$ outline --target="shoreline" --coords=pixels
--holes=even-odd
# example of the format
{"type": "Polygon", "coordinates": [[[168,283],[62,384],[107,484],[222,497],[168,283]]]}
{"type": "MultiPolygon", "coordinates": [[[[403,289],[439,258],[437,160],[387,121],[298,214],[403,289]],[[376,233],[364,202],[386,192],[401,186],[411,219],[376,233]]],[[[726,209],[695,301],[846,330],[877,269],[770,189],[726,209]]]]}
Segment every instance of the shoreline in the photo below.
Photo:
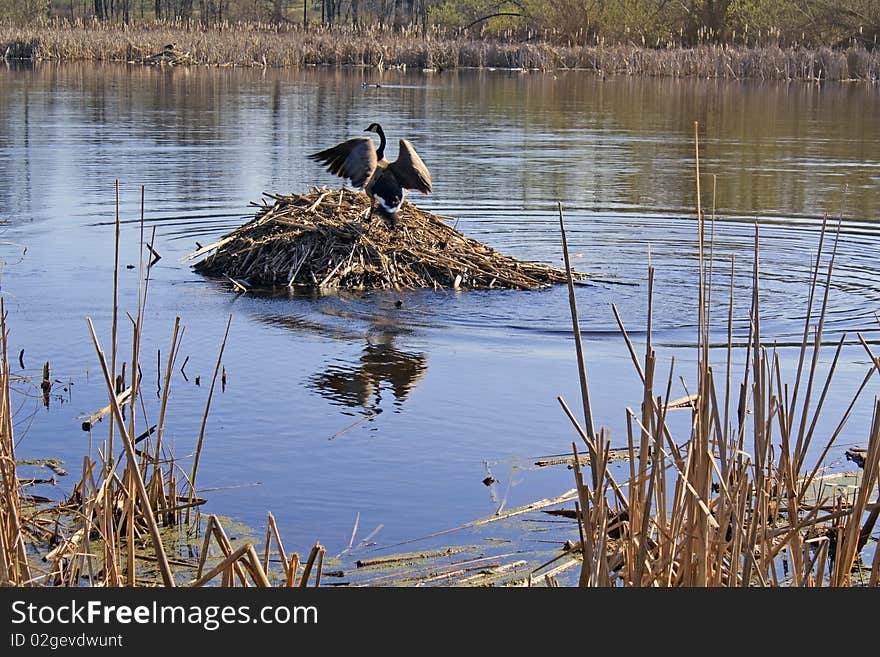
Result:
{"type": "Polygon", "coordinates": [[[251,68],[360,67],[372,69],[399,69],[432,72],[455,69],[501,69],[550,72],[581,70],[604,76],[623,76],[786,81],[880,83],[880,50],[870,51],[859,45],[836,50],[826,46],[810,49],[800,46],[740,46],[705,44],[692,47],[650,48],[633,44],[595,45],[560,45],[547,42],[526,43],[452,38],[435,32],[424,36],[415,30],[346,29],[292,26],[279,29],[272,26],[244,24],[213,30],[189,25],[153,25],[129,26],[56,23],[23,28],[0,23],[0,56],[5,60],[118,62],[168,66],[206,66],[251,68]],[[162,53],[174,53],[177,57],[164,57],[162,53]]]}

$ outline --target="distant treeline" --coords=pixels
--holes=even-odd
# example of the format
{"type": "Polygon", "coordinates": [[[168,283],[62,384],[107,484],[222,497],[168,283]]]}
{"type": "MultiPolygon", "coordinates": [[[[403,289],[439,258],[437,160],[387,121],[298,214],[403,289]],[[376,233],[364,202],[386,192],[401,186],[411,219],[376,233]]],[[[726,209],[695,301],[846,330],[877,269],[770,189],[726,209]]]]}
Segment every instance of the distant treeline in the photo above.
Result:
{"type": "Polygon", "coordinates": [[[123,23],[163,20],[200,23],[204,25],[223,25],[243,22],[317,24],[328,26],[415,28],[427,34],[428,28],[461,38],[497,38],[508,41],[541,41],[557,45],[628,44],[649,47],[691,46],[699,44],[766,45],[820,47],[860,46],[873,50],[880,35],[880,0],[0,0],[0,20],[20,25],[48,19],[89,20],[123,23]]]}

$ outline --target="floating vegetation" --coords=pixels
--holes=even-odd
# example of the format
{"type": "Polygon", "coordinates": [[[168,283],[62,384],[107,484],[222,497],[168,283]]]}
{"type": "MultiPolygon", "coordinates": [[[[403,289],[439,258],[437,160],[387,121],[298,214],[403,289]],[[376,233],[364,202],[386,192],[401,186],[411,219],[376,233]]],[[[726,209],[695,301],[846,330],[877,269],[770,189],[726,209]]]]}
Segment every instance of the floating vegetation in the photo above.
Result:
{"type": "Polygon", "coordinates": [[[240,291],[253,287],[274,286],[363,289],[447,288],[464,289],[533,289],[566,282],[566,271],[540,263],[521,261],[467,237],[444,222],[442,218],[405,201],[398,213],[393,227],[376,212],[368,222],[369,202],[364,194],[342,188],[338,190],[316,189],[309,194],[285,196],[267,195],[275,203],[259,205],[255,218],[215,243],[200,249],[189,258],[209,254],[194,265],[195,270],[206,275],[229,278],[240,291]]]}

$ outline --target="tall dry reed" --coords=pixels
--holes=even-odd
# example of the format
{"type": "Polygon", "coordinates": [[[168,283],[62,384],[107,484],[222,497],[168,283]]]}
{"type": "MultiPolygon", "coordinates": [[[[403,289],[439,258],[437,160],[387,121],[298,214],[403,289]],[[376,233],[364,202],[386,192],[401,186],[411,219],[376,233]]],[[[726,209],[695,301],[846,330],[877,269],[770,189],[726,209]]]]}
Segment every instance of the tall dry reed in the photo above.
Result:
{"type": "MultiPolygon", "coordinates": [[[[158,412],[158,423],[150,427],[140,389],[140,345],[150,281],[150,270],[157,258],[146,264],[141,257],[136,316],[129,315],[131,330],[130,382],[125,380],[126,363],[117,348],[118,287],[114,276],[111,338],[103,345],[90,319],[86,319],[109,404],[86,421],[82,428],[97,433],[101,417],[109,416],[106,439],[99,445],[96,458],[84,456],[81,477],[68,498],[59,503],[33,501],[22,494],[16,467],[9,381],[6,315],[0,298],[0,510],[0,585],[23,586],[201,586],[218,580],[227,585],[270,586],[304,586],[319,582],[325,548],[316,543],[302,565],[297,554],[287,557],[274,518],[267,518],[273,533],[266,538],[264,562],[260,561],[253,543],[231,544],[218,517],[209,516],[203,528],[198,509],[206,501],[197,495],[194,487],[212,394],[208,395],[192,468],[186,473],[163,442],[172,370],[176,364],[184,331],[177,317],[172,330],[158,412]],[[198,563],[189,561],[177,546],[189,546],[200,532],[205,532],[198,563]],[[272,538],[282,566],[277,574],[269,565],[272,538]]],[[[143,191],[142,187],[140,251],[155,254],[155,235],[146,243],[143,228],[143,191]]],[[[114,269],[119,267],[120,236],[117,186],[114,269]]],[[[228,323],[215,369],[219,369],[229,329],[228,323]]]]}
{"type": "MultiPolygon", "coordinates": [[[[648,268],[648,321],[644,354],[641,360],[615,308],[621,331],[643,386],[641,407],[626,409],[630,468],[628,480],[618,483],[608,469],[609,443],[603,431],[588,432],[560,397],[561,405],[590,452],[593,485],[585,481],[579,466],[575,467],[582,555],[582,586],[850,586],[856,583],[880,584],[879,551],[875,549],[870,577],[859,577],[864,549],[874,529],[880,507],[877,488],[880,459],[880,401],[875,399],[873,421],[861,433],[868,445],[860,484],[847,495],[820,483],[823,462],[880,362],[862,338],[872,361],[858,390],[845,408],[827,408],[825,403],[845,338],[839,340],[823,380],[818,368],[838,234],[829,248],[827,220],[822,228],[811,282],[805,295],[806,317],[794,381],[784,382],[779,354],[762,343],[760,302],[760,251],[757,225],[755,231],[749,338],[745,365],[738,385],[732,385],[733,262],[725,362],[713,364],[710,350],[711,246],[706,239],[704,211],[698,200],[698,297],[695,304],[697,375],[695,390],[687,400],[691,414],[689,436],[676,435],[667,420],[672,403],[670,392],[675,373],[674,359],[666,377],[656,371],[657,355],[652,344],[653,267],[648,268]],[[836,429],[819,444],[819,457],[810,462],[820,417],[833,414],[836,429]]],[[[697,148],[697,200],[701,195],[697,148]]]]}

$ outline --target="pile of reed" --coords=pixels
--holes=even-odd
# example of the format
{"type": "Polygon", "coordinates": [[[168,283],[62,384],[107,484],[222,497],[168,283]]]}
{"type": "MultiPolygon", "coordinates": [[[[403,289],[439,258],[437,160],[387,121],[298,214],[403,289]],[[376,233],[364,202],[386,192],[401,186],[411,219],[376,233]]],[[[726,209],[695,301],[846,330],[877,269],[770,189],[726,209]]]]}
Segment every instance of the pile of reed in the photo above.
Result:
{"type": "Polygon", "coordinates": [[[255,218],[212,245],[199,249],[191,258],[211,252],[193,266],[204,275],[230,278],[237,287],[300,286],[323,288],[371,289],[459,288],[464,289],[534,289],[566,281],[565,271],[544,264],[517,260],[465,236],[444,222],[440,216],[421,210],[409,202],[404,202],[393,225],[376,212],[368,222],[369,200],[363,193],[344,189],[337,190],[317,189],[308,194],[287,196],[269,195],[275,203],[259,205],[255,218]]]}

